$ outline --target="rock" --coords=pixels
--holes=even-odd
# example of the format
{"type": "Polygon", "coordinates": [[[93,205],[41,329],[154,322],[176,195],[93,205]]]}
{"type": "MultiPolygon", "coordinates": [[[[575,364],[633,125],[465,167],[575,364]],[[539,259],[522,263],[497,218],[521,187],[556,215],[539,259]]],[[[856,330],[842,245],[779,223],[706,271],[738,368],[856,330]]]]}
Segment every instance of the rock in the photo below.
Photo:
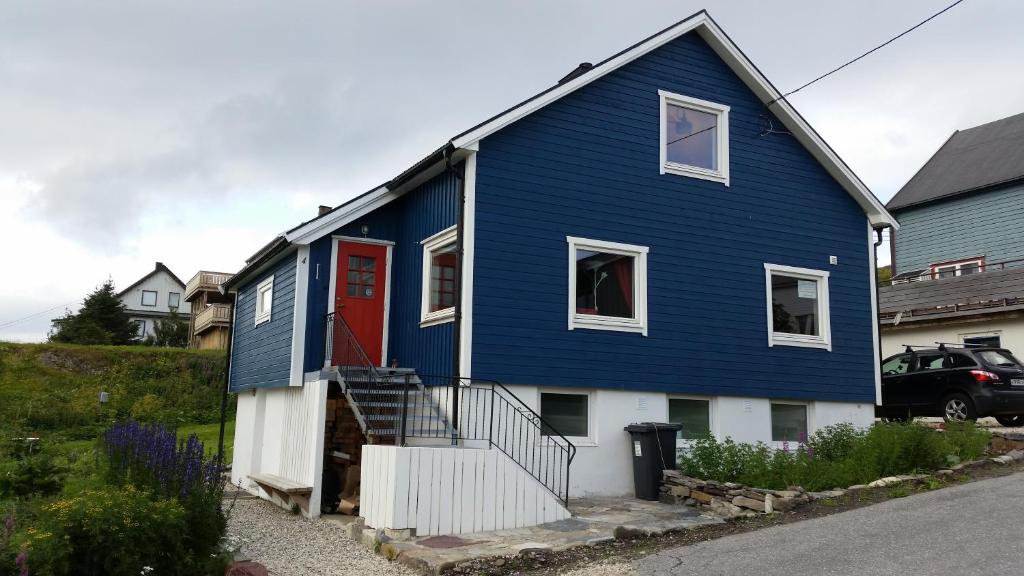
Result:
{"type": "Polygon", "coordinates": [[[680,497],[688,497],[690,494],[690,488],[685,486],[671,486],[669,489],[669,493],[675,496],[680,497]]]}
{"type": "Polygon", "coordinates": [[[798,503],[797,498],[774,497],[772,504],[774,511],[784,512],[792,510],[798,503]]]}
{"type": "Polygon", "coordinates": [[[684,478],[683,474],[677,470],[663,470],[663,478],[665,481],[674,480],[680,480],[684,478]]]}
{"type": "Polygon", "coordinates": [[[698,504],[697,500],[691,497],[685,500],[684,504],[688,506],[694,506],[698,504]]]}
{"type": "Polygon", "coordinates": [[[730,497],[734,497],[739,496],[743,494],[743,490],[739,489],[732,489],[727,491],[726,495],[730,497]]]}
{"type": "Polygon", "coordinates": [[[742,488],[742,485],[732,482],[725,482],[724,486],[729,489],[733,489],[742,488]]]}
{"type": "Polygon", "coordinates": [[[738,516],[743,515],[745,511],[741,508],[728,502],[716,499],[711,501],[710,506],[711,511],[717,515],[727,518],[734,518],[738,516]]]}
{"type": "Polygon", "coordinates": [[[663,504],[671,505],[675,505],[679,504],[678,497],[668,493],[663,493],[659,495],[659,502],[663,504]]]}
{"type": "Polygon", "coordinates": [[[952,475],[954,473],[953,470],[947,469],[941,469],[936,471],[935,471],[933,475],[937,477],[943,477],[952,475]]]}
{"type": "Polygon", "coordinates": [[[765,513],[772,513],[775,511],[774,504],[775,496],[770,494],[764,495],[764,509],[765,513]]]}
{"type": "Polygon", "coordinates": [[[890,476],[873,481],[868,484],[869,487],[883,487],[898,484],[903,481],[898,477],[890,476]]]}
{"type": "Polygon", "coordinates": [[[1015,449],[1004,454],[1009,457],[1015,461],[1024,459],[1024,450],[1015,449]]]}
{"type": "Polygon", "coordinates": [[[715,496],[726,496],[726,491],[719,487],[708,484],[702,488],[702,492],[715,496]]]}
{"type": "Polygon", "coordinates": [[[706,504],[710,503],[714,500],[713,496],[707,493],[701,491],[695,490],[690,490],[690,497],[701,503],[706,504]]]}
{"type": "Polygon", "coordinates": [[[745,508],[759,512],[765,512],[765,502],[757,499],[750,498],[740,495],[733,498],[732,503],[733,505],[745,508]]]}
{"type": "Polygon", "coordinates": [[[500,559],[495,560],[493,564],[493,565],[497,567],[501,567],[505,565],[507,561],[503,558],[498,558],[500,559]]]}
{"type": "Polygon", "coordinates": [[[792,490],[783,490],[781,491],[774,491],[774,495],[780,498],[794,498],[800,495],[801,493],[800,491],[792,490]]]}
{"type": "Polygon", "coordinates": [[[964,469],[967,465],[964,463],[959,463],[951,468],[951,470],[955,471],[959,471],[964,469]]]}
{"type": "Polygon", "coordinates": [[[867,488],[867,484],[856,484],[858,485],[854,485],[847,488],[848,491],[854,491],[861,490],[867,488]]]}
{"type": "Polygon", "coordinates": [[[819,492],[814,492],[810,493],[811,499],[827,499],[839,497],[844,495],[847,491],[839,489],[840,490],[831,490],[819,492]]]}
{"type": "Polygon", "coordinates": [[[742,490],[742,495],[748,498],[764,501],[766,496],[764,493],[749,489],[744,489],[746,490],[742,490]]]}
{"type": "Polygon", "coordinates": [[[1007,455],[998,456],[990,459],[991,461],[996,463],[1003,464],[1008,464],[1014,460],[1007,455]]]}
{"type": "Polygon", "coordinates": [[[245,561],[241,562],[237,562],[228,567],[225,576],[268,576],[268,570],[261,564],[251,561],[245,561]]]}

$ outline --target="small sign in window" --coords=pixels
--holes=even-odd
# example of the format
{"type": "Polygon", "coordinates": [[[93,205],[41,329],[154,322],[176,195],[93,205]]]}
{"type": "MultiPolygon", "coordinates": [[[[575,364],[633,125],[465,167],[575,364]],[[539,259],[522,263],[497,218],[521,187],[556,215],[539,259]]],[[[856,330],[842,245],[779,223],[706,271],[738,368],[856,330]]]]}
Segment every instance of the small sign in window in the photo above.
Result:
{"type": "Polygon", "coordinates": [[[813,299],[817,299],[817,285],[815,281],[803,280],[798,280],[798,297],[802,298],[813,299]]]}

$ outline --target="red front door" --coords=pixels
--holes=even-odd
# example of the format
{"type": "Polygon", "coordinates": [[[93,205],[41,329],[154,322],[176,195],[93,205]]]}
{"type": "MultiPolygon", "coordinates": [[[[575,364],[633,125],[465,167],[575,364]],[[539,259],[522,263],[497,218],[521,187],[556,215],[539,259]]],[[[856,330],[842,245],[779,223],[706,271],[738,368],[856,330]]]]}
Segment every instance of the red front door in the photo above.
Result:
{"type": "Polygon", "coordinates": [[[385,321],[385,288],[387,276],[387,260],[388,246],[339,240],[335,296],[335,312],[341,316],[350,327],[355,337],[371,362],[377,365],[384,365],[382,354],[382,345],[385,321]]]}

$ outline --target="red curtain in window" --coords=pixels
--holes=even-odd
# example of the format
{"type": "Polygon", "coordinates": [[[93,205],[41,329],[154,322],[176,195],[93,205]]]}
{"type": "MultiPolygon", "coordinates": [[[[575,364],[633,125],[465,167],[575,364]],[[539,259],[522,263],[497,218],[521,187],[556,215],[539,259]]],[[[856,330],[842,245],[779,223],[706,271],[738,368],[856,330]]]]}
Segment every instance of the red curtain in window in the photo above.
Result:
{"type": "Polygon", "coordinates": [[[613,271],[620,287],[621,292],[626,303],[631,310],[633,309],[633,281],[632,277],[633,263],[633,259],[628,257],[622,257],[612,264],[613,271]]]}

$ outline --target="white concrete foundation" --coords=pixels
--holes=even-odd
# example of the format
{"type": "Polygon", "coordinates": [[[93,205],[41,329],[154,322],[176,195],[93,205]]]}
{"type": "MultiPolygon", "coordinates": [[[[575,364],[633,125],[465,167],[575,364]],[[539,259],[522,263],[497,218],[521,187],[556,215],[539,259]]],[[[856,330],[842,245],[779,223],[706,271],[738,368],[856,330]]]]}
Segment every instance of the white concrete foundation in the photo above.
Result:
{"type": "Polygon", "coordinates": [[[897,327],[885,326],[882,331],[882,357],[884,358],[904,351],[904,345],[935,346],[935,342],[942,342],[960,344],[968,337],[977,336],[999,336],[1001,346],[1009,350],[1019,357],[1024,354],[1024,318],[1005,318],[996,320],[984,316],[979,319],[963,320],[947,320],[942,323],[928,326],[916,326],[913,322],[903,323],[897,327]]]}

